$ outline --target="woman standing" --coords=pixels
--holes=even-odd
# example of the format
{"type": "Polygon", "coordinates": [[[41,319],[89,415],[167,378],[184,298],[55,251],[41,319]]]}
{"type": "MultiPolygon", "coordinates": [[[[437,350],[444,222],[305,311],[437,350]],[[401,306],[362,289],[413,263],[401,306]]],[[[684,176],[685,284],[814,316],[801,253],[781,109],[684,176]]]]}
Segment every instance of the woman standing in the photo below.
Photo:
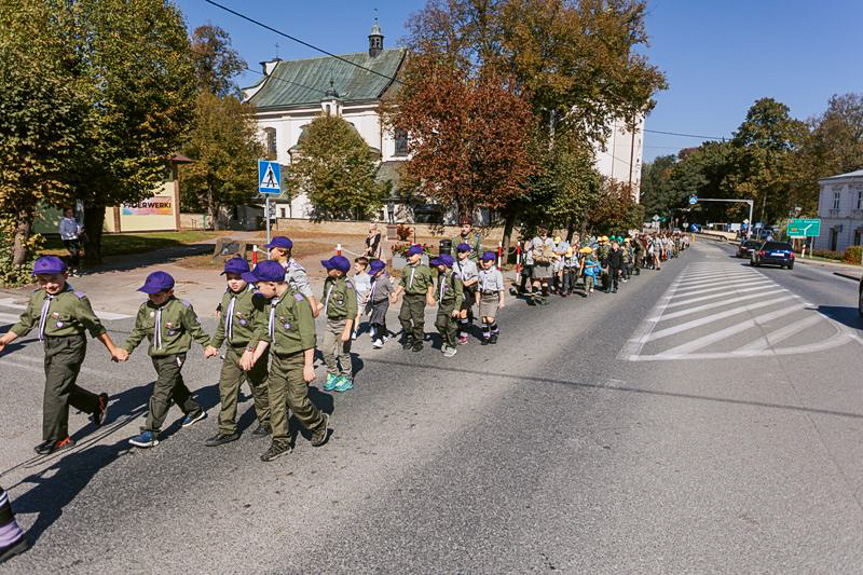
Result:
{"type": "Polygon", "coordinates": [[[372,223],[369,227],[368,235],[365,241],[366,248],[364,256],[370,260],[375,259],[381,259],[382,246],[381,245],[381,234],[376,224],[372,223]]]}

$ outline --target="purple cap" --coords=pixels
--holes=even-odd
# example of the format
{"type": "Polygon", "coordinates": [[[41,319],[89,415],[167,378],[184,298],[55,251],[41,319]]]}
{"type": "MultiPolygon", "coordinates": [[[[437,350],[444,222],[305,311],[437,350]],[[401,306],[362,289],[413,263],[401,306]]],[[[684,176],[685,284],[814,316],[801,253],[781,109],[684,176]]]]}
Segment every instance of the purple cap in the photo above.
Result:
{"type": "Polygon", "coordinates": [[[293,244],[291,240],[285,236],[274,236],[271,241],[272,242],[265,245],[264,244],[264,248],[269,250],[275,247],[285,249],[292,249],[293,244]]]}
{"type": "Polygon", "coordinates": [[[242,274],[242,279],[250,283],[256,283],[260,281],[271,282],[276,282],[280,283],[285,281],[285,271],[281,264],[275,261],[269,260],[258,263],[253,270],[242,274]]]}
{"type": "Polygon", "coordinates": [[[172,289],[174,286],[174,279],[169,273],[158,271],[148,275],[143,286],[137,290],[149,294],[154,294],[166,290],[172,289]]]}
{"type": "Polygon", "coordinates": [[[344,273],[348,273],[351,267],[350,261],[346,258],[340,255],[332,256],[329,260],[322,260],[321,263],[327,270],[335,269],[343,272],[344,273]]]}
{"type": "Polygon", "coordinates": [[[409,257],[415,255],[421,255],[423,254],[423,250],[422,246],[415,244],[410,246],[406,253],[406,256],[409,257]]]}
{"type": "Polygon", "coordinates": [[[60,258],[56,256],[42,256],[35,261],[32,275],[43,274],[50,274],[63,273],[67,271],[67,267],[64,261],[60,258]]]}
{"type": "Polygon", "coordinates": [[[224,270],[221,275],[229,273],[239,274],[241,275],[250,271],[249,265],[245,259],[241,257],[232,257],[234,258],[227,259],[224,264],[224,270]]]}
{"type": "Polygon", "coordinates": [[[457,253],[458,252],[468,252],[472,251],[472,249],[468,244],[464,243],[460,243],[456,248],[457,253]]]}
{"type": "Polygon", "coordinates": [[[430,263],[435,266],[439,265],[443,265],[450,268],[453,266],[454,262],[453,258],[448,254],[442,254],[437,258],[433,259],[430,263]]]}
{"type": "Polygon", "coordinates": [[[377,273],[382,270],[386,268],[386,263],[379,259],[374,259],[369,262],[369,268],[372,273],[377,273]]]}
{"type": "Polygon", "coordinates": [[[497,254],[491,251],[487,251],[482,254],[481,260],[496,260],[497,258],[497,254]]]}

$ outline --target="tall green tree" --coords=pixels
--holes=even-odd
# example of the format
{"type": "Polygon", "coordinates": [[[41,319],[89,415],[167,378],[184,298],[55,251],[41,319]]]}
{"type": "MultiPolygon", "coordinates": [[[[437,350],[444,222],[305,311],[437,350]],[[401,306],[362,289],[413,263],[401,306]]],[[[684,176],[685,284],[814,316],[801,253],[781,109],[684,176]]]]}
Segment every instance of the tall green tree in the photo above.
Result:
{"type": "Polygon", "coordinates": [[[248,65],[231,45],[230,35],[222,28],[208,24],[195,28],[190,41],[191,53],[199,92],[208,92],[221,97],[230,95],[240,97],[240,91],[233,79],[248,65]]]}
{"type": "Polygon", "coordinates": [[[670,183],[672,172],[677,162],[677,156],[673,154],[656,157],[653,161],[643,164],[641,181],[640,200],[648,216],[665,213],[676,203],[675,195],[670,183]]]}
{"type": "Polygon", "coordinates": [[[376,211],[382,205],[385,192],[384,186],[375,181],[377,158],[353,126],[340,117],[321,114],[307,126],[298,143],[299,157],[291,163],[287,180],[288,189],[293,194],[306,193],[315,210],[314,217],[318,219],[363,219],[376,211]]]}

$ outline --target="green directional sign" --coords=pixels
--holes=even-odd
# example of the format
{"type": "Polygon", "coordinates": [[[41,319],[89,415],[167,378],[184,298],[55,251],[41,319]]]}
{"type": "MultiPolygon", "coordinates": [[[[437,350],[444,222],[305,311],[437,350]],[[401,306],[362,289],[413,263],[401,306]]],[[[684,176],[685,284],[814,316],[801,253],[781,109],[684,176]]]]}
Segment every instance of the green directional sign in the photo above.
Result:
{"type": "Polygon", "coordinates": [[[816,237],[820,235],[821,219],[794,219],[789,222],[787,228],[787,232],[789,236],[804,237],[816,237]]]}

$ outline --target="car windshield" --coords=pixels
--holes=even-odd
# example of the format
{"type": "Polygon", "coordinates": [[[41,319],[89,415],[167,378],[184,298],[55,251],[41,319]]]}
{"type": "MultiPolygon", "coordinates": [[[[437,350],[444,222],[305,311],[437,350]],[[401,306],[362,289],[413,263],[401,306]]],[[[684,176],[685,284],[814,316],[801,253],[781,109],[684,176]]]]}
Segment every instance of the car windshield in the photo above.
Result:
{"type": "Polygon", "coordinates": [[[792,250],[792,246],[790,244],[782,242],[766,242],[761,249],[768,250],[792,250]]]}

